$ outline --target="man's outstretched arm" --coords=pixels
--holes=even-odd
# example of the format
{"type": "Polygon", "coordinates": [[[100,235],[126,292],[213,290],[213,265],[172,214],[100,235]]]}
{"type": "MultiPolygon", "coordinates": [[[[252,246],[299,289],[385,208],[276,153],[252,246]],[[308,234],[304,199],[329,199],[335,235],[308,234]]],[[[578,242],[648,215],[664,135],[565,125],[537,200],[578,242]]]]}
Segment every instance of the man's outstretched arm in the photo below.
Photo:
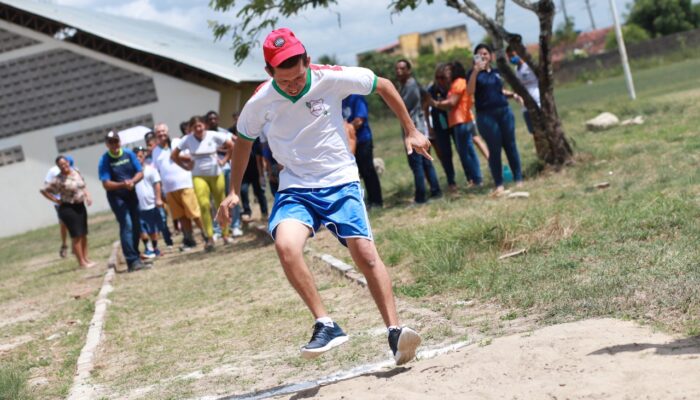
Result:
{"type": "Polygon", "coordinates": [[[241,184],[248,162],[253,143],[253,141],[247,140],[239,137],[233,149],[231,165],[230,185],[231,189],[227,196],[222,202],[217,213],[216,218],[219,223],[223,225],[230,223],[230,208],[238,204],[241,184]]]}
{"type": "Polygon", "coordinates": [[[376,92],[380,95],[397,117],[403,129],[405,145],[408,154],[412,154],[414,150],[428,159],[433,160],[429,153],[430,143],[427,137],[421,132],[417,130],[402,100],[400,95],[394,86],[392,82],[385,78],[378,77],[376,92]]]}

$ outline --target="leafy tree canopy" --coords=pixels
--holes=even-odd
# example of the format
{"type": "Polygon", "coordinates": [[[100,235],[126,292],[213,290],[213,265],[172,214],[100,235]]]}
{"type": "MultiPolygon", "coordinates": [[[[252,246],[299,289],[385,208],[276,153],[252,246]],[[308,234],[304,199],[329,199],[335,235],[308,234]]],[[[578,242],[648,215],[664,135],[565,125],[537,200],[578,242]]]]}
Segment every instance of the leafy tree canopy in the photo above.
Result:
{"type": "MultiPolygon", "coordinates": [[[[626,45],[631,44],[642,42],[650,39],[649,33],[642,28],[637,25],[633,24],[627,24],[622,26],[622,30],[624,41],[626,45]]],[[[618,48],[618,46],[615,31],[611,29],[606,36],[605,43],[605,50],[614,50],[618,48]]]]}
{"type": "Polygon", "coordinates": [[[700,14],[698,5],[693,6],[690,0],[635,0],[635,2],[631,5],[627,22],[638,25],[648,32],[652,37],[661,36],[694,29],[700,26],[700,14]]]}

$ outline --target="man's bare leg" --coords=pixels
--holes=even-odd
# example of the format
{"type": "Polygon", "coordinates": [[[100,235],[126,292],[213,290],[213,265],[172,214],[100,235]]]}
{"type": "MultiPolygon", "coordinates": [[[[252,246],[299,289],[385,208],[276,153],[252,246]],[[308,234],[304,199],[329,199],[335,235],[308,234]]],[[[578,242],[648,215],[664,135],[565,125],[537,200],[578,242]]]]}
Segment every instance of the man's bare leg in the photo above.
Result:
{"type": "Polygon", "coordinates": [[[388,341],[397,365],[402,365],[414,359],[417,349],[421,342],[420,336],[414,331],[407,327],[400,328],[390,279],[386,267],[379,256],[373,241],[361,238],[352,238],[347,240],[349,250],[354,261],[365,277],[371,294],[388,329],[388,341]]]}
{"type": "Polygon", "coordinates": [[[369,290],[378,308],[386,326],[398,326],[399,323],[390,278],[387,270],[383,262],[379,256],[373,241],[362,238],[348,238],[347,243],[353,260],[367,280],[369,290]]]}
{"type": "Polygon", "coordinates": [[[304,259],[303,252],[304,245],[311,232],[309,227],[297,221],[291,220],[287,220],[282,222],[276,227],[275,238],[275,247],[287,278],[290,283],[297,292],[316,319],[327,316],[326,310],[322,303],[320,296],[316,287],[315,281],[304,259]]]}

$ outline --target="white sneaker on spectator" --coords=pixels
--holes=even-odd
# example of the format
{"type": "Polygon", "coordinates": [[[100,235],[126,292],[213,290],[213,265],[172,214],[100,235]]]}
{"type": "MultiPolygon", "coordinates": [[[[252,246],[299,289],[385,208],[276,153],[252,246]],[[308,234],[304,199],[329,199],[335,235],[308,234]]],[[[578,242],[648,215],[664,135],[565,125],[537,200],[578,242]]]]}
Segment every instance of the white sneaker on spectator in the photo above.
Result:
{"type": "Polygon", "coordinates": [[[221,235],[218,233],[214,233],[212,237],[212,239],[215,243],[216,242],[221,238],[221,235]]]}
{"type": "Polygon", "coordinates": [[[234,242],[233,238],[228,236],[221,238],[223,239],[223,243],[228,245],[229,244],[233,244],[234,242]]]}
{"type": "Polygon", "coordinates": [[[235,237],[239,237],[243,236],[243,231],[239,228],[235,227],[237,228],[233,228],[232,232],[232,236],[235,237]]]}

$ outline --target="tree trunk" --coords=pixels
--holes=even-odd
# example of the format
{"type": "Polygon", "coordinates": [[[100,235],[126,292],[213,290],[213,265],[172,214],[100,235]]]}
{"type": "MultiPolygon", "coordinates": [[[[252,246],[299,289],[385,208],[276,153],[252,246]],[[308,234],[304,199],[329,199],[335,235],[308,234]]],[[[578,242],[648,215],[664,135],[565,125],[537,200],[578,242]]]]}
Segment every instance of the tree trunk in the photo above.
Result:
{"type": "Polygon", "coordinates": [[[573,161],[573,151],[565,135],[558,113],[554,97],[554,91],[553,68],[551,58],[552,25],[555,12],[555,6],[553,0],[541,0],[535,3],[536,13],[540,23],[540,59],[538,64],[534,65],[522,42],[521,35],[510,34],[495,24],[482,24],[494,41],[494,47],[498,67],[507,82],[515,92],[523,98],[533,125],[533,137],[538,158],[548,165],[558,168],[573,161]],[[517,53],[521,55],[538,77],[539,81],[540,97],[541,106],[538,105],[519,80],[509,64],[503,49],[503,42],[508,43],[517,53]]]}

